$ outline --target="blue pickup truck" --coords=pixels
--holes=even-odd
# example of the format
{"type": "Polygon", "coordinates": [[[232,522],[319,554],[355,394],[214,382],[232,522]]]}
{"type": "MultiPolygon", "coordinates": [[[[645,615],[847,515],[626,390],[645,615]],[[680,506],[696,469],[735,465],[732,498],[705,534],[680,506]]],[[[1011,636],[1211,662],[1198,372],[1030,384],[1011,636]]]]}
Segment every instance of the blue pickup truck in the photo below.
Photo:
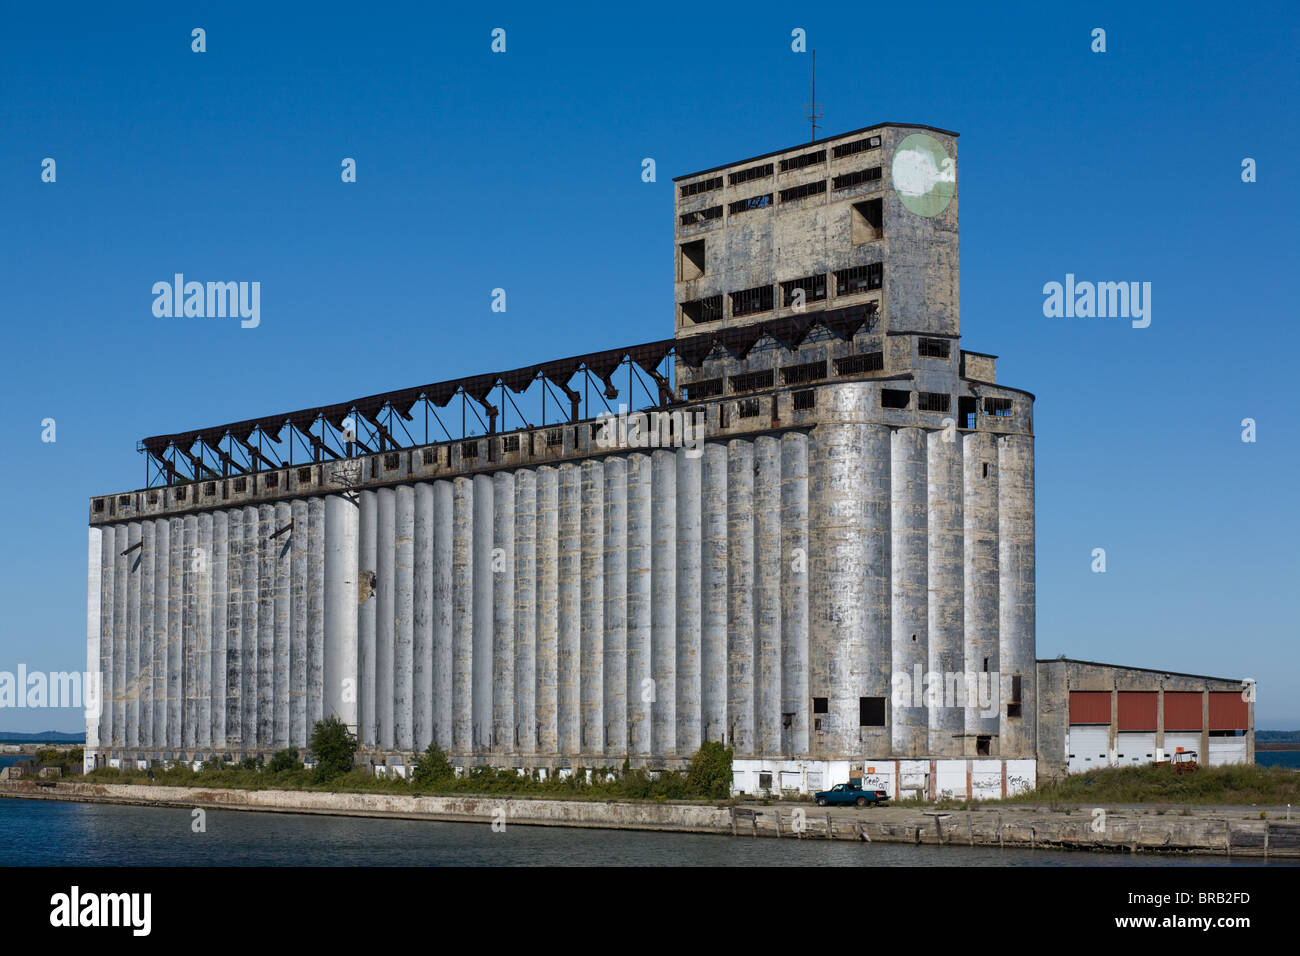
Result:
{"type": "Polygon", "coordinates": [[[855,783],[836,784],[831,790],[816,792],[815,797],[818,806],[824,807],[831,805],[854,805],[861,807],[876,805],[883,805],[888,798],[887,792],[883,790],[869,789],[863,789],[855,783]]]}

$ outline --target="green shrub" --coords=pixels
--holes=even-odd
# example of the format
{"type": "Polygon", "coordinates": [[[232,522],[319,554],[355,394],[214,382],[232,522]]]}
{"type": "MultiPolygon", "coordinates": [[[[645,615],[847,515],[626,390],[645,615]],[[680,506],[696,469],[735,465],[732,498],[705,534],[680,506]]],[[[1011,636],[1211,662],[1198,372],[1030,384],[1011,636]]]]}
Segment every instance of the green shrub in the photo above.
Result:
{"type": "Polygon", "coordinates": [[[431,742],[424,753],[415,757],[411,781],[418,786],[428,786],[443,781],[453,779],[455,775],[454,768],[447,755],[437,744],[431,742]]]}
{"type": "Polygon", "coordinates": [[[316,761],[313,776],[315,782],[326,782],[346,773],[352,769],[358,744],[356,738],[338,717],[332,716],[325,720],[316,722],[310,740],[310,749],[316,761]]]}
{"type": "Polygon", "coordinates": [[[733,778],[732,767],[733,751],[718,742],[710,742],[706,741],[692,758],[687,773],[685,783],[690,796],[718,799],[725,799],[730,795],[733,778]]]}
{"type": "Polygon", "coordinates": [[[266,767],[266,773],[278,773],[303,769],[303,764],[297,747],[292,747],[276,752],[266,767]]]}

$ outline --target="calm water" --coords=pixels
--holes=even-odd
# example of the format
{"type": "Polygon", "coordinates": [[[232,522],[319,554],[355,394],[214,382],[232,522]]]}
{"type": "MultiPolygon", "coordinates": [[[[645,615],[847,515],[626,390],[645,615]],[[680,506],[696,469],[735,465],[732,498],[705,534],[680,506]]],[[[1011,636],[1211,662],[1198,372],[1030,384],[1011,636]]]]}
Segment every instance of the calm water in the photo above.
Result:
{"type": "Polygon", "coordinates": [[[835,841],[734,837],[538,827],[509,824],[504,832],[494,833],[488,825],[208,810],[205,833],[192,833],[190,810],[13,799],[0,799],[0,866],[39,865],[275,866],[280,865],[425,865],[782,866],[870,865],[875,866],[1165,866],[1230,864],[1213,857],[1158,857],[1059,851],[846,843],[835,841]]]}

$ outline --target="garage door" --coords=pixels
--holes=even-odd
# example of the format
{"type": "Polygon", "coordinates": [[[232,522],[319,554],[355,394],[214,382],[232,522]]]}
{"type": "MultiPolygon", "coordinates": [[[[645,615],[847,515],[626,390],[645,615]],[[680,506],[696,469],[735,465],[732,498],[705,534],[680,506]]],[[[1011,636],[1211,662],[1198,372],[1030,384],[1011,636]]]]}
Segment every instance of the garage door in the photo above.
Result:
{"type": "Polygon", "coordinates": [[[1117,749],[1116,762],[1118,766],[1139,766],[1151,764],[1155,761],[1155,734],[1150,732],[1119,732],[1117,736],[1117,749]]]}
{"type": "Polygon", "coordinates": [[[1247,759],[1246,736],[1237,737],[1211,737],[1209,743],[1209,763],[1213,766],[1225,764],[1246,763],[1247,759]]]}
{"type": "Polygon", "coordinates": [[[1072,773],[1107,767],[1109,763],[1107,752],[1109,743],[1109,727],[1092,725],[1072,725],[1069,730],[1067,751],[1068,755],[1068,772],[1072,773]]]}

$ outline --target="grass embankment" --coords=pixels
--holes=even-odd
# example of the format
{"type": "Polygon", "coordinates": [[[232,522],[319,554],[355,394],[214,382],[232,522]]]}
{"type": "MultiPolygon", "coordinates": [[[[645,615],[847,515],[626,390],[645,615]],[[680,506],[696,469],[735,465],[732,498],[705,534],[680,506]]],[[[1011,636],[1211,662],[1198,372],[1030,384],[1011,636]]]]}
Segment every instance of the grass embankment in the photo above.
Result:
{"type": "Polygon", "coordinates": [[[1177,775],[1169,764],[1137,767],[1114,768],[1072,775],[1024,794],[984,803],[1057,805],[1062,804],[1111,805],[1136,804],[1230,806],[1251,805],[1281,806],[1300,803],[1300,773],[1282,768],[1269,768],[1251,764],[1203,767],[1192,773],[1177,775]]]}

